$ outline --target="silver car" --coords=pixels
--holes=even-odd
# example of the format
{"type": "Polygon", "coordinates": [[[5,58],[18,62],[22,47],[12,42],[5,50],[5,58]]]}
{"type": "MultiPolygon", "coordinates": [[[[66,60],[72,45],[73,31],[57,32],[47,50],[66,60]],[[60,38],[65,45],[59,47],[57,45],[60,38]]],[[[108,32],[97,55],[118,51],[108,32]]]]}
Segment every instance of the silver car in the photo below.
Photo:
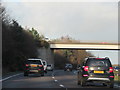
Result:
{"type": "Polygon", "coordinates": [[[47,73],[47,62],[44,60],[42,60],[44,65],[44,72],[47,73]]]}
{"type": "Polygon", "coordinates": [[[47,67],[48,72],[49,71],[53,71],[53,68],[52,64],[48,64],[47,67]]]}

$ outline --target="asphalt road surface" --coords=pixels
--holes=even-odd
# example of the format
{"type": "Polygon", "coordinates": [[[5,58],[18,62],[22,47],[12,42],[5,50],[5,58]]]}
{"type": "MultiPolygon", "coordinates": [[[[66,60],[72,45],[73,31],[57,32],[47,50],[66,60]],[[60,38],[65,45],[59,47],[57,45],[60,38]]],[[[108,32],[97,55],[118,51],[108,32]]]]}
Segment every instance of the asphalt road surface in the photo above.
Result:
{"type": "MultiPolygon", "coordinates": [[[[73,72],[69,71],[60,70],[56,70],[52,71],[48,71],[47,75],[46,73],[45,76],[41,76],[33,74],[28,75],[30,76],[24,77],[23,74],[18,75],[16,76],[3,81],[2,84],[2,88],[108,88],[107,86],[103,86],[100,84],[88,84],[87,86],[83,87],[82,87],[79,85],[77,85],[77,76],[76,71],[71,71],[73,72]]],[[[114,87],[114,88],[118,88],[116,84],[114,87]]]]}

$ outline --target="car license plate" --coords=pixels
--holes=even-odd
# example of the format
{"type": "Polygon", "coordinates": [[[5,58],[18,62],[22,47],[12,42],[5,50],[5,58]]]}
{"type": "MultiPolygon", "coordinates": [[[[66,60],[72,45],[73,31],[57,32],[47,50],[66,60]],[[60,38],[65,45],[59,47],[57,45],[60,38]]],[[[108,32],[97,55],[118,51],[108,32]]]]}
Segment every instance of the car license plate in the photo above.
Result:
{"type": "Polygon", "coordinates": [[[30,72],[38,72],[38,70],[30,70],[30,72]]]}
{"type": "Polygon", "coordinates": [[[94,73],[104,73],[104,71],[94,71],[94,73]]]}
{"type": "Polygon", "coordinates": [[[37,67],[37,65],[32,64],[29,66],[33,67],[37,67]]]}

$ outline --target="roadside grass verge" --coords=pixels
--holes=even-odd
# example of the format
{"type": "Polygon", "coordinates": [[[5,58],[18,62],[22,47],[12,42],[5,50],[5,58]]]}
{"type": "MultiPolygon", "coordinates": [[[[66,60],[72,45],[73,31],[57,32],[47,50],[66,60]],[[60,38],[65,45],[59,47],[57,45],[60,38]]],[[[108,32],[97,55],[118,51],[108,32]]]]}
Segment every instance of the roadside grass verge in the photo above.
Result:
{"type": "Polygon", "coordinates": [[[2,72],[2,78],[8,77],[12,75],[18,74],[24,72],[22,71],[16,71],[12,72],[5,69],[3,69],[2,72]]]}
{"type": "Polygon", "coordinates": [[[119,71],[114,71],[114,82],[118,84],[119,86],[120,84],[120,75],[119,71]]]}

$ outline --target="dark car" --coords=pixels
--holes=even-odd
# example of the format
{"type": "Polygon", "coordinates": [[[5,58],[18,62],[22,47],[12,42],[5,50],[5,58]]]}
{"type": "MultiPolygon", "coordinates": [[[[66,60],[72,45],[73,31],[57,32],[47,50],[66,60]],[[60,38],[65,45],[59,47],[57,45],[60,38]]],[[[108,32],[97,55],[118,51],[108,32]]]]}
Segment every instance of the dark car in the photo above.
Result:
{"type": "Polygon", "coordinates": [[[118,72],[120,69],[120,67],[118,66],[112,67],[115,69],[113,70],[118,72]]]}
{"type": "Polygon", "coordinates": [[[85,86],[87,82],[98,83],[102,83],[104,85],[109,85],[111,89],[112,87],[113,89],[114,83],[114,77],[113,68],[111,64],[110,59],[106,57],[107,58],[96,58],[92,57],[90,58],[86,58],[82,64],[79,70],[78,71],[78,85],[85,86]]]}
{"type": "Polygon", "coordinates": [[[72,71],[73,67],[72,64],[66,64],[64,70],[65,71],[72,71]]]}
{"type": "Polygon", "coordinates": [[[36,59],[32,58],[25,61],[24,75],[24,76],[28,76],[28,74],[33,74],[31,73],[37,74],[35,73],[42,75],[40,76],[44,76],[44,68],[43,63],[41,59],[36,59]]]}

